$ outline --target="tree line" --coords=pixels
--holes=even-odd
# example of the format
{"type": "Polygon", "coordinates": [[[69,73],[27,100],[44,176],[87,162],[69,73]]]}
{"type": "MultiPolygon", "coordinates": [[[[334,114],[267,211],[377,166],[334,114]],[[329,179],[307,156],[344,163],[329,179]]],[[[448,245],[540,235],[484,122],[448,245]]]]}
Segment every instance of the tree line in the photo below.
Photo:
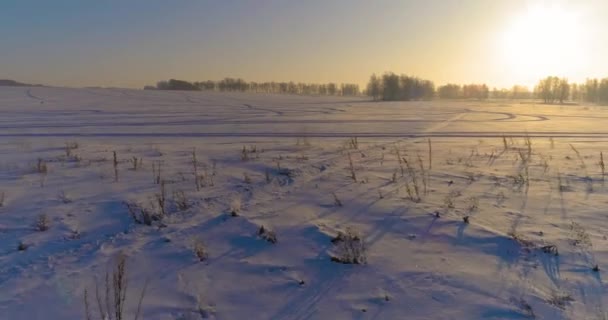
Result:
{"type": "Polygon", "coordinates": [[[603,105],[608,105],[608,78],[598,79],[587,79],[583,84],[571,83],[565,78],[561,78],[554,76],[550,76],[539,81],[534,91],[537,99],[541,99],[546,103],[563,103],[567,101],[593,103],[603,105]]]}
{"type": "Polygon", "coordinates": [[[579,102],[584,102],[608,105],[608,78],[600,79],[589,79],[582,83],[571,83],[565,78],[550,76],[540,80],[533,90],[521,85],[515,85],[508,89],[491,89],[485,84],[467,84],[463,85],[449,83],[436,88],[432,81],[406,75],[397,75],[391,71],[379,76],[373,74],[370,78],[366,87],[365,94],[374,100],[391,101],[428,100],[435,98],[444,99],[476,99],[481,100],[490,99],[539,99],[548,104],[558,103],[562,104],[568,101],[579,102]]]}
{"type": "Polygon", "coordinates": [[[432,81],[408,75],[399,75],[389,72],[379,76],[373,73],[366,87],[366,94],[375,100],[392,101],[425,100],[429,100],[438,97],[444,99],[486,99],[490,97],[490,91],[487,85],[483,84],[469,84],[465,85],[451,84],[447,84],[436,88],[432,81]]]}
{"type": "Polygon", "coordinates": [[[359,85],[346,83],[339,84],[335,83],[328,83],[322,84],[294,82],[249,82],[239,78],[226,78],[219,81],[210,80],[199,82],[190,82],[182,80],[172,79],[165,81],[159,81],[156,86],[147,86],[143,89],[150,90],[175,90],[198,91],[244,92],[283,94],[316,95],[358,96],[362,94],[359,85]]]}
{"type": "Polygon", "coordinates": [[[326,83],[322,84],[295,82],[249,82],[239,78],[227,78],[217,81],[210,80],[198,82],[190,82],[182,80],[171,79],[167,81],[159,81],[156,86],[147,86],[143,89],[168,90],[181,90],[264,93],[283,94],[316,95],[351,96],[367,95],[374,100],[391,101],[430,100],[435,98],[444,99],[539,99],[548,104],[557,103],[562,104],[569,101],[608,105],[608,78],[600,79],[588,79],[583,83],[571,83],[565,78],[550,76],[540,80],[531,91],[526,86],[516,85],[507,89],[490,88],[485,84],[467,84],[463,85],[450,83],[437,87],[432,81],[409,75],[398,75],[390,71],[380,76],[372,74],[364,90],[360,90],[359,85],[344,83],[326,83]]]}
{"type": "Polygon", "coordinates": [[[433,98],[435,90],[434,84],[432,81],[405,75],[397,75],[393,73],[386,73],[381,77],[377,77],[374,73],[371,77],[366,89],[366,94],[376,100],[393,101],[404,100],[428,100],[433,98]]]}

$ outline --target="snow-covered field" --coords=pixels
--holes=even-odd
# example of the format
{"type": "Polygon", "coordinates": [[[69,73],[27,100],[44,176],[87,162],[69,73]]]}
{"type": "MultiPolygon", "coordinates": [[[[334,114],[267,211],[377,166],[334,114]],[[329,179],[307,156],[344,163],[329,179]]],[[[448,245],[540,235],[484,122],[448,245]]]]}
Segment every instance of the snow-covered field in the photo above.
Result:
{"type": "Polygon", "coordinates": [[[608,189],[603,180],[599,152],[608,150],[608,109],[592,106],[550,106],[502,102],[459,101],[376,103],[354,98],[146,91],[113,89],[0,88],[0,319],[85,319],[84,292],[86,287],[93,319],[99,319],[95,279],[103,302],[105,276],[122,252],[127,258],[128,283],[125,314],[134,315],[142,289],[146,286],[141,319],[533,319],[606,319],[608,310],[604,273],[608,270],[608,189]],[[365,264],[342,264],[330,260],[341,256],[345,243],[334,238],[348,230],[358,234],[351,244],[365,243],[365,264]],[[139,221],[142,209],[152,218],[139,224],[130,216],[129,205],[139,221]],[[265,241],[275,233],[277,243],[265,241]],[[165,198],[162,210],[158,198],[165,198]]]}

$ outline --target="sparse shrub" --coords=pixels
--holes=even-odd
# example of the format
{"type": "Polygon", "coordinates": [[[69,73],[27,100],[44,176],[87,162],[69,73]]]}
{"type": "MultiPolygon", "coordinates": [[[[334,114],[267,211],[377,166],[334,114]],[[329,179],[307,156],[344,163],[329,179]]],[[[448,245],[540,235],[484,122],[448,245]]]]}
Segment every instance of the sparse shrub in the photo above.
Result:
{"type": "Polygon", "coordinates": [[[19,241],[17,248],[18,251],[24,251],[28,249],[29,247],[30,246],[22,241],[19,241]]]}
{"type": "Polygon", "coordinates": [[[202,240],[198,239],[197,238],[194,242],[193,250],[195,255],[198,259],[200,261],[204,261],[208,258],[208,254],[207,249],[205,245],[202,240]]]}
{"type": "Polygon", "coordinates": [[[448,211],[455,208],[454,199],[453,195],[450,194],[444,198],[444,208],[447,212],[448,211]]]}
{"type": "Polygon", "coordinates": [[[115,182],[118,182],[118,162],[117,155],[116,151],[113,151],[113,162],[114,174],[114,178],[115,182]]]}
{"type": "Polygon", "coordinates": [[[72,151],[78,149],[79,146],[77,142],[65,142],[65,152],[66,158],[71,158],[72,156],[72,151]]]}
{"type": "Polygon", "coordinates": [[[581,164],[581,167],[585,170],[587,168],[583,158],[578,150],[571,144],[568,144],[575,153],[581,164]]]}
{"type": "Polygon", "coordinates": [[[243,146],[241,153],[241,161],[245,162],[249,160],[250,159],[248,150],[247,150],[246,146],[243,146]]]}
{"type": "MultiPolygon", "coordinates": [[[[112,272],[106,271],[104,282],[101,289],[97,278],[95,278],[95,300],[99,314],[99,319],[106,320],[122,320],[126,319],[125,309],[127,298],[127,292],[129,281],[127,271],[126,255],[120,253],[116,260],[112,272]]],[[[146,281],[138,298],[136,313],[132,316],[134,320],[138,320],[141,312],[141,306],[147,290],[148,281],[146,281]]],[[[85,319],[92,320],[92,308],[89,299],[89,290],[85,288],[83,298],[84,296],[85,319]]]]}
{"type": "Polygon", "coordinates": [[[354,165],[352,159],[352,157],[350,153],[348,153],[349,167],[350,174],[352,179],[356,182],[357,180],[357,178],[354,165]]]}
{"type": "Polygon", "coordinates": [[[166,214],[166,195],[165,182],[163,179],[160,184],[160,188],[159,193],[155,194],[156,203],[158,206],[159,211],[158,214],[161,218],[165,216],[166,214]]]}
{"type": "Polygon", "coordinates": [[[576,246],[580,246],[584,248],[588,248],[592,247],[592,243],[591,239],[589,235],[583,226],[575,222],[571,222],[570,230],[572,234],[572,245],[576,246]]]}
{"type": "Polygon", "coordinates": [[[194,178],[195,182],[195,186],[197,191],[200,191],[200,180],[198,172],[198,163],[196,155],[196,150],[197,149],[193,148],[192,153],[192,161],[194,178]]]}
{"type": "Polygon", "coordinates": [[[563,183],[561,175],[559,171],[557,172],[558,190],[560,193],[560,194],[564,192],[569,190],[569,187],[563,183]]]}
{"type": "Polygon", "coordinates": [[[40,177],[40,187],[43,187],[44,185],[45,180],[48,173],[48,169],[46,161],[40,158],[39,157],[36,168],[37,173],[39,173],[40,177]]]}
{"type": "Polygon", "coordinates": [[[37,219],[35,226],[36,230],[41,232],[46,231],[50,228],[50,221],[47,215],[45,214],[40,214],[37,219]]]}
{"type": "Polygon", "coordinates": [[[347,142],[347,146],[349,149],[353,149],[357,150],[359,147],[358,142],[358,138],[356,137],[350,137],[347,142]]]}
{"type": "Polygon", "coordinates": [[[396,145],[395,147],[395,151],[397,158],[401,175],[402,178],[405,174],[405,170],[402,162],[404,158],[401,157],[400,150],[396,145]]]}
{"type": "Polygon", "coordinates": [[[153,161],[152,166],[153,172],[153,176],[154,184],[160,184],[161,182],[161,173],[162,163],[159,159],[159,161],[153,161]]]}
{"type": "Polygon", "coordinates": [[[601,176],[603,182],[605,178],[605,165],[603,156],[603,152],[600,152],[600,159],[599,164],[601,171],[601,176]]]}
{"type": "Polygon", "coordinates": [[[569,303],[575,300],[569,294],[561,292],[555,292],[555,290],[547,300],[548,303],[557,307],[563,310],[567,305],[569,303]]]}
{"type": "Polygon", "coordinates": [[[524,138],[524,143],[527,149],[526,163],[527,162],[529,162],[532,157],[532,142],[530,137],[528,133],[526,131],[526,134],[524,138]]]}
{"type": "Polygon", "coordinates": [[[335,192],[332,192],[332,193],[334,200],[334,205],[338,207],[342,207],[343,205],[341,201],[338,197],[335,192]]]}
{"type": "Polygon", "coordinates": [[[140,166],[141,168],[143,161],[144,160],[135,156],[133,156],[131,160],[132,165],[132,169],[135,171],[137,171],[140,166]]]}
{"type": "Polygon", "coordinates": [[[467,211],[468,213],[472,213],[478,210],[479,206],[479,201],[477,197],[471,197],[467,199],[467,211]]]}
{"type": "Polygon", "coordinates": [[[527,183],[528,179],[525,173],[527,173],[527,169],[523,172],[511,177],[512,178],[513,188],[517,191],[521,191],[523,188],[527,183]]]}
{"type": "Polygon", "coordinates": [[[237,217],[241,211],[242,208],[240,207],[242,206],[241,199],[237,197],[232,200],[229,210],[230,210],[230,213],[233,217],[237,217]]]}
{"type": "Polygon", "coordinates": [[[543,169],[543,174],[544,174],[548,171],[549,167],[549,163],[548,162],[545,158],[541,156],[541,165],[543,169]]]}
{"type": "Polygon", "coordinates": [[[180,190],[178,191],[174,191],[173,194],[173,201],[178,209],[182,211],[186,210],[190,208],[190,204],[184,192],[180,190]]]}
{"type": "Polygon", "coordinates": [[[73,240],[77,240],[81,238],[81,232],[78,230],[72,230],[68,236],[67,235],[67,239],[73,240]]]}
{"type": "Polygon", "coordinates": [[[557,246],[553,245],[547,245],[542,247],[541,246],[541,250],[545,253],[550,254],[556,256],[560,255],[559,254],[559,252],[557,246]]]}
{"type": "Polygon", "coordinates": [[[523,298],[518,299],[513,301],[517,306],[517,307],[521,309],[524,314],[530,318],[535,319],[536,319],[536,316],[531,305],[523,298]]]}
{"type": "Polygon", "coordinates": [[[410,164],[406,158],[402,158],[403,162],[407,169],[408,176],[406,177],[406,181],[405,185],[408,196],[412,201],[416,202],[420,202],[421,200],[419,182],[416,171],[410,164]]]}
{"type": "Polygon", "coordinates": [[[270,243],[275,244],[277,243],[277,237],[275,232],[266,228],[262,225],[259,229],[258,232],[258,236],[259,236],[266,241],[270,243]]]}
{"type": "Polygon", "coordinates": [[[349,228],[343,233],[339,233],[332,241],[336,247],[335,255],[331,257],[332,261],[345,264],[362,264],[366,263],[366,247],[363,239],[357,232],[349,228]]]}
{"type": "Polygon", "coordinates": [[[61,203],[67,204],[72,202],[72,199],[66,194],[64,190],[61,190],[59,194],[58,195],[58,199],[63,202],[61,203]]]}
{"type": "Polygon", "coordinates": [[[465,172],[466,178],[467,178],[467,182],[468,184],[472,184],[476,181],[476,177],[475,173],[466,171],[468,172],[465,172]]]}
{"type": "Polygon", "coordinates": [[[428,138],[428,170],[432,170],[432,145],[431,138],[428,138]]]}
{"type": "Polygon", "coordinates": [[[244,172],[246,173],[243,173],[243,179],[244,183],[249,184],[253,183],[251,178],[248,174],[248,173],[244,172]]]}
{"type": "Polygon", "coordinates": [[[527,239],[526,239],[520,234],[517,231],[513,230],[508,233],[508,234],[511,238],[521,246],[525,248],[530,248],[534,247],[534,243],[531,241],[527,239]]]}
{"type": "Polygon", "coordinates": [[[296,146],[302,146],[300,145],[307,147],[311,146],[311,144],[308,138],[309,137],[304,136],[302,137],[297,137],[296,140],[296,146]]]}
{"type": "Polygon", "coordinates": [[[138,204],[133,202],[124,202],[129,214],[132,218],[134,222],[138,224],[142,224],[150,226],[155,221],[160,220],[159,216],[149,209],[138,204]]]}
{"type": "Polygon", "coordinates": [[[428,174],[424,166],[424,164],[422,159],[418,154],[418,157],[417,157],[420,169],[420,173],[422,178],[423,190],[423,194],[426,195],[427,195],[427,191],[428,177],[429,179],[428,174]]]}

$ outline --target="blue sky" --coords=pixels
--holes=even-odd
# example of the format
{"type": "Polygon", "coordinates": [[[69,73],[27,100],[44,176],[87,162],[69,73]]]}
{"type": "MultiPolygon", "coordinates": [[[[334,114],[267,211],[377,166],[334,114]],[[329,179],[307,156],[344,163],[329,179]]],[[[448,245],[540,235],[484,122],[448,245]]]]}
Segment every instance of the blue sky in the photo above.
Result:
{"type": "MultiPolygon", "coordinates": [[[[484,82],[500,86],[529,81],[526,77],[515,75],[500,59],[500,34],[517,15],[524,11],[531,1],[439,0],[424,1],[392,0],[308,0],[304,1],[276,0],[179,0],[99,0],[0,0],[0,71],[0,77],[45,84],[75,86],[92,85],[138,87],[168,78],[192,80],[220,79],[226,76],[242,77],[249,80],[287,80],[317,82],[331,81],[364,83],[372,72],[392,71],[422,76],[439,82],[484,82]]],[[[596,36],[600,41],[586,59],[592,62],[578,70],[555,70],[555,74],[574,77],[608,75],[608,70],[599,59],[606,51],[605,37],[596,36]]],[[[581,10],[588,14],[587,27],[598,30],[608,26],[602,19],[608,12],[603,0],[564,2],[566,10],[581,10]]]]}

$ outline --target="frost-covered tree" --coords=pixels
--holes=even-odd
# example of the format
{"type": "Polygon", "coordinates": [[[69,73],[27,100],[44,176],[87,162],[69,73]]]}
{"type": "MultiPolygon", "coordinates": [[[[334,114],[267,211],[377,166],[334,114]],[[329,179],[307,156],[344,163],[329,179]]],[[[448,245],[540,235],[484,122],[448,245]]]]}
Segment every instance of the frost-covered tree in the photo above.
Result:
{"type": "Polygon", "coordinates": [[[456,84],[445,84],[447,85],[440,86],[438,89],[438,94],[441,99],[454,99],[461,98],[462,96],[462,89],[460,85],[456,84]]]}
{"type": "Polygon", "coordinates": [[[367,95],[372,97],[374,101],[379,99],[381,95],[382,85],[380,79],[375,75],[377,74],[372,74],[369,81],[366,89],[366,93],[367,95]]]}

